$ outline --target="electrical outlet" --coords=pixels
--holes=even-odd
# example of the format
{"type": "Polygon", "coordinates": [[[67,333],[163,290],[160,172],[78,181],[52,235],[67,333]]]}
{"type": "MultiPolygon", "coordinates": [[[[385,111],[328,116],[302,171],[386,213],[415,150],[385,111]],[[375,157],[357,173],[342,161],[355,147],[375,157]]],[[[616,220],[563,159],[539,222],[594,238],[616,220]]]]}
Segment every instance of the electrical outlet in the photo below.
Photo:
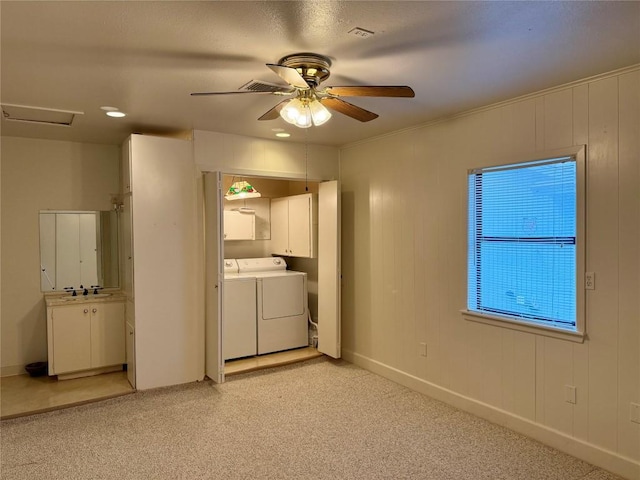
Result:
{"type": "Polygon", "coordinates": [[[423,342],[422,341],[419,345],[419,350],[420,356],[426,357],[427,355],[427,344],[423,342]]]}
{"type": "Polygon", "coordinates": [[[565,402],[572,404],[576,404],[576,387],[571,385],[565,385],[565,402]]]}
{"type": "Polygon", "coordinates": [[[585,275],[585,289],[590,290],[594,290],[595,288],[595,273],[593,272],[586,272],[585,275]]]}
{"type": "Polygon", "coordinates": [[[631,402],[630,407],[630,418],[631,422],[637,423],[640,424],[640,404],[631,402]]]}

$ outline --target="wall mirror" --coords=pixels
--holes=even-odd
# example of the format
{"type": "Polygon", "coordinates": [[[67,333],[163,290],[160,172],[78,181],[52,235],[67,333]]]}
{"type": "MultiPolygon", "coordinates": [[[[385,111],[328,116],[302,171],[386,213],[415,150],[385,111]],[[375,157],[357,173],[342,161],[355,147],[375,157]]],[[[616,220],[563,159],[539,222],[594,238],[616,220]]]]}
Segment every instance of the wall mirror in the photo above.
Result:
{"type": "Polygon", "coordinates": [[[81,285],[87,288],[96,285],[107,288],[115,288],[119,286],[118,223],[118,211],[41,211],[39,215],[40,235],[40,265],[41,287],[42,292],[55,291],[64,291],[64,287],[74,287],[77,291],[81,285]]]}

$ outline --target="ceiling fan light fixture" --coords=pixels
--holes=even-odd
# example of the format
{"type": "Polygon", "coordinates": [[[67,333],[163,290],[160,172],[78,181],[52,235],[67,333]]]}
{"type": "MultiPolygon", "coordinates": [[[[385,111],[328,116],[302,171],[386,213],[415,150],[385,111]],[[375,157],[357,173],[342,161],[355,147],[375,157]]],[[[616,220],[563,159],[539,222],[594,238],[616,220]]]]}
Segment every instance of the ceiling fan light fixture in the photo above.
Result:
{"type": "Polygon", "coordinates": [[[308,128],[312,126],[312,118],[310,110],[308,105],[304,105],[299,115],[296,119],[295,125],[300,128],[308,128]]]}
{"type": "Polygon", "coordinates": [[[304,104],[300,99],[296,98],[289,101],[280,112],[280,116],[286,121],[291,124],[296,125],[297,123],[297,119],[301,116],[304,109],[304,104]]]}
{"type": "Polygon", "coordinates": [[[327,122],[332,116],[329,110],[316,99],[315,99],[309,103],[309,109],[311,113],[312,118],[314,126],[319,126],[327,122]]]}
{"type": "Polygon", "coordinates": [[[300,128],[308,128],[313,125],[318,126],[327,122],[331,117],[331,113],[316,99],[304,99],[296,98],[289,101],[280,112],[281,117],[286,121],[300,128]]]}

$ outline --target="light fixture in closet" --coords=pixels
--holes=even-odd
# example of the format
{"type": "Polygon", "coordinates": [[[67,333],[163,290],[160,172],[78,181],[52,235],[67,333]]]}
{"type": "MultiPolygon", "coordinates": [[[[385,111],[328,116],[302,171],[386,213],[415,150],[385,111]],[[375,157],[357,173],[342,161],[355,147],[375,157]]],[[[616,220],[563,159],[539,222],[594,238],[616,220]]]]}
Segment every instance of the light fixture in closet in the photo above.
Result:
{"type": "Polygon", "coordinates": [[[232,184],[229,188],[225,195],[225,199],[230,200],[240,200],[250,198],[256,198],[261,197],[261,194],[250,184],[246,181],[242,180],[235,183],[235,176],[232,180],[232,184]]]}

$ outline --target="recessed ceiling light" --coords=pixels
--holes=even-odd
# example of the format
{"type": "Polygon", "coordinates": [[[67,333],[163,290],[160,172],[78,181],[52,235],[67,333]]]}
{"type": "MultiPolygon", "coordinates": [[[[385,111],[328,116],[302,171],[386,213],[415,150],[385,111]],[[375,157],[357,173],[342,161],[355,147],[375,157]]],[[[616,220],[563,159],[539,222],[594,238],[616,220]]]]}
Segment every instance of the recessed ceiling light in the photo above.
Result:
{"type": "Polygon", "coordinates": [[[290,134],[285,132],[280,132],[275,134],[277,135],[275,136],[283,138],[290,137],[290,134]]]}
{"type": "Polygon", "coordinates": [[[127,115],[123,112],[117,111],[108,111],[107,110],[106,115],[117,118],[125,117],[127,115]]]}

